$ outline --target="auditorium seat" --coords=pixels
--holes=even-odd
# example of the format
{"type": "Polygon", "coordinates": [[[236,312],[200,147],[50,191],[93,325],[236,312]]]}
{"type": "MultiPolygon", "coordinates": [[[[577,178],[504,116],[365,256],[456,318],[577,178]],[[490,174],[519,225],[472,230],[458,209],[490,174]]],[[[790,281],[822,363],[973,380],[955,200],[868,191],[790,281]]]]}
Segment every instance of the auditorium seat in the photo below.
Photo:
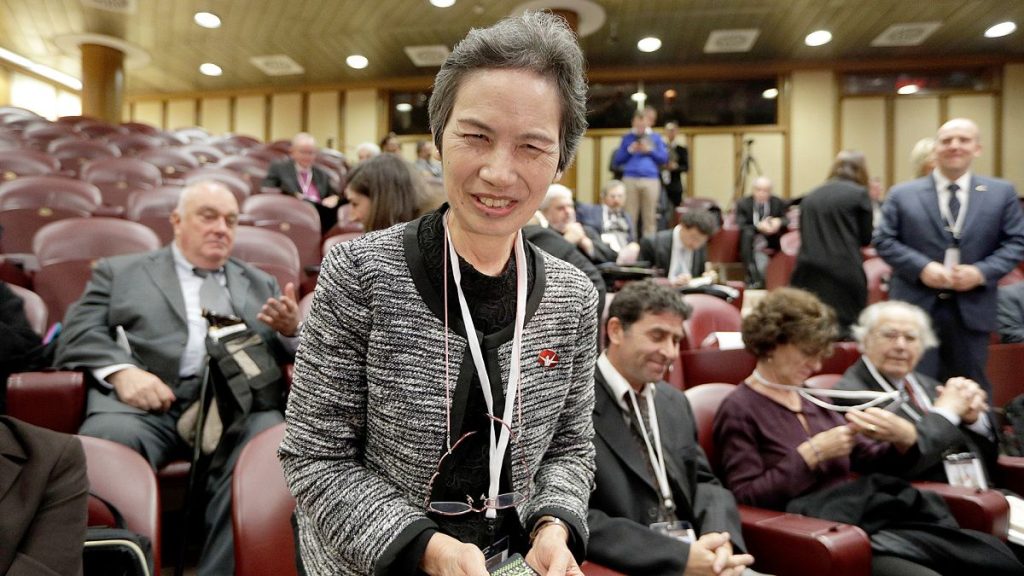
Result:
{"type": "Polygon", "coordinates": [[[252,195],[260,193],[263,181],[267,175],[268,171],[269,163],[258,158],[238,155],[229,155],[218,161],[217,166],[231,170],[235,172],[248,181],[252,195]]]}
{"type": "Polygon", "coordinates": [[[601,566],[590,561],[586,561],[579,567],[585,576],[625,576],[625,575],[612,569],[601,566]]]}
{"type": "Polygon", "coordinates": [[[51,156],[43,152],[25,149],[0,150],[0,182],[10,181],[20,177],[31,176],[49,175],[57,173],[60,168],[59,162],[51,156]]]}
{"type": "Polygon", "coordinates": [[[237,226],[232,256],[252,265],[275,277],[283,291],[286,283],[293,283],[297,293],[299,289],[301,268],[298,251],[290,238],[277,231],[249,226],[237,226]]]}
{"type": "Polygon", "coordinates": [[[742,319],[739,310],[734,306],[718,297],[705,294],[688,294],[684,296],[684,301],[692,307],[692,314],[685,322],[685,338],[680,344],[681,350],[691,350],[705,347],[705,341],[715,332],[737,332],[741,330],[742,319]]]}
{"type": "Polygon", "coordinates": [[[118,157],[122,154],[117,148],[105,142],[97,140],[84,140],[77,137],[67,137],[49,142],[48,153],[60,162],[60,172],[65,175],[76,178],[78,177],[84,164],[93,159],[118,157]]]}
{"type": "Polygon", "coordinates": [[[180,151],[190,154],[196,159],[200,166],[204,166],[208,164],[215,165],[221,159],[225,157],[225,153],[217,148],[204,142],[193,142],[179,148],[180,151]]]}
{"type": "Polygon", "coordinates": [[[123,254],[151,251],[161,247],[160,240],[152,230],[138,223],[114,218],[72,218],[48,224],[38,231],[33,241],[33,251],[37,258],[40,267],[34,278],[34,288],[47,304],[50,316],[54,321],[63,319],[68,308],[81,296],[90,277],[93,263],[100,258],[123,254]]]}
{"type": "Polygon", "coordinates": [[[1024,378],[1022,374],[1024,370],[1024,343],[1001,343],[989,345],[986,372],[992,388],[991,404],[993,408],[1003,408],[1016,397],[1024,393],[1024,378]]]}
{"type": "Polygon", "coordinates": [[[321,254],[325,257],[336,244],[342,243],[361,237],[363,234],[362,230],[357,232],[346,232],[332,235],[325,238],[322,243],[321,254]]]}
{"type": "Polygon", "coordinates": [[[243,150],[242,155],[245,157],[253,158],[261,161],[268,165],[274,162],[286,159],[289,157],[288,153],[272,147],[264,146],[243,150]]]}
{"type": "Polygon", "coordinates": [[[224,152],[226,156],[241,154],[245,150],[251,148],[258,147],[264,144],[259,140],[250,136],[235,134],[230,134],[212,140],[208,143],[224,152]]]}
{"type": "Polygon", "coordinates": [[[756,359],[751,353],[744,349],[730,349],[724,350],[709,348],[703,349],[681,350],[679,361],[681,369],[678,377],[687,389],[702,384],[716,382],[739,383],[751,374],[756,365],[756,359]]]}
{"type": "Polygon", "coordinates": [[[107,508],[103,501],[113,506],[123,519],[125,528],[148,538],[151,542],[153,563],[158,572],[161,561],[161,527],[160,522],[161,508],[155,475],[149,464],[142,456],[125,446],[108,440],[78,435],[85,453],[90,494],[89,511],[89,525],[109,525],[111,518],[107,514],[107,508]]]}
{"type": "Polygon", "coordinates": [[[232,523],[235,547],[235,576],[292,576],[296,575],[295,547],[291,521],[295,502],[286,484],[277,454],[277,450],[284,436],[285,424],[281,423],[258,434],[243,448],[238,458],[232,480],[232,523]]]}
{"type": "Polygon", "coordinates": [[[208,164],[192,170],[185,174],[184,179],[185,186],[198,182],[208,180],[219,182],[228,188],[235,196],[239,206],[243,205],[246,198],[253,192],[250,183],[240,175],[232,170],[208,164]]]}
{"type": "Polygon", "coordinates": [[[766,289],[771,290],[782,287],[788,286],[792,273],[795,268],[796,260],[796,256],[780,250],[771,257],[766,268],[765,275],[765,285],[766,289]]]}
{"type": "Polygon", "coordinates": [[[820,373],[814,375],[807,379],[805,383],[808,388],[823,389],[832,389],[838,382],[842,378],[842,374],[832,373],[820,373]]]}
{"type": "Polygon", "coordinates": [[[127,133],[125,129],[113,125],[101,120],[87,118],[75,123],[76,129],[89,138],[96,139],[106,138],[127,133]]]}
{"type": "Polygon", "coordinates": [[[160,170],[151,164],[137,158],[122,157],[114,158],[97,159],[86,163],[81,172],[81,179],[96,185],[102,193],[104,204],[110,206],[125,207],[129,194],[141,190],[150,190],[162,185],[162,178],[160,170]]]}
{"type": "Polygon", "coordinates": [[[861,355],[857,343],[849,341],[843,341],[834,343],[831,355],[823,359],[821,367],[815,374],[843,374],[847,369],[858,361],[861,355]]]}
{"type": "Polygon", "coordinates": [[[184,181],[185,174],[194,169],[199,167],[199,162],[192,154],[173,148],[159,148],[139,152],[138,158],[155,166],[160,170],[164,183],[179,184],[184,181]]]}
{"type": "Polygon", "coordinates": [[[156,189],[148,191],[135,192],[128,197],[125,213],[126,219],[145,225],[156,233],[163,245],[169,244],[173,239],[173,227],[169,219],[171,214],[177,206],[182,190],[182,186],[164,185],[156,189]]]}
{"type": "Polygon", "coordinates": [[[24,287],[8,283],[7,285],[15,295],[19,297],[23,303],[23,310],[29,324],[33,331],[41,337],[45,336],[48,326],[48,314],[46,306],[42,298],[32,291],[24,287]]]}
{"type": "Polygon", "coordinates": [[[11,255],[17,254],[29,268],[35,268],[33,258],[26,256],[33,253],[33,238],[38,230],[51,223],[70,218],[88,218],[99,205],[99,190],[87,183],[72,179],[54,176],[29,176],[0,184],[0,225],[5,230],[0,242],[0,252],[11,255]]]}
{"type": "Polygon", "coordinates": [[[873,257],[863,261],[863,267],[867,281],[868,291],[868,305],[887,300],[888,298],[888,284],[891,277],[892,269],[881,257],[873,257]]]}
{"type": "Polygon", "coordinates": [[[136,133],[117,133],[105,137],[104,140],[118,148],[121,152],[122,156],[137,156],[146,151],[164,147],[164,142],[160,139],[154,136],[136,133]]]}
{"type": "Polygon", "coordinates": [[[71,125],[53,123],[46,125],[42,124],[33,126],[27,129],[22,133],[21,138],[23,143],[27,148],[38,151],[46,152],[50,143],[56,140],[70,137],[73,138],[81,139],[85,136],[77,132],[71,125]]]}
{"type": "Polygon", "coordinates": [[[253,226],[277,231],[289,237],[294,243],[299,252],[300,263],[303,268],[319,265],[321,258],[321,239],[320,220],[316,209],[310,203],[288,195],[259,194],[246,199],[241,212],[251,217],[253,226]]]}
{"type": "Polygon", "coordinates": [[[707,261],[710,263],[729,263],[740,262],[740,231],[738,227],[733,226],[731,227],[723,226],[708,240],[707,247],[707,261]]]}
{"type": "Polygon", "coordinates": [[[157,136],[160,131],[158,128],[149,124],[138,122],[122,122],[120,125],[121,128],[129,133],[140,134],[151,136],[157,136]]]}

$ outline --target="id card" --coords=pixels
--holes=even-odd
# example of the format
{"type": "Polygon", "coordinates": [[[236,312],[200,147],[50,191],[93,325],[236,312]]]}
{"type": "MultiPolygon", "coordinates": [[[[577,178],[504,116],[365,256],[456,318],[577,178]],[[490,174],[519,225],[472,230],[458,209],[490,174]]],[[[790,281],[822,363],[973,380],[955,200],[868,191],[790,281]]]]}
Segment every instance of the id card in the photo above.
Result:
{"type": "Polygon", "coordinates": [[[650,529],[666,535],[686,543],[691,543],[696,540],[696,536],[691,524],[686,521],[676,521],[674,522],[660,522],[651,524],[650,529]]]}
{"type": "Polygon", "coordinates": [[[944,468],[950,485],[975,489],[988,490],[987,481],[980,460],[971,453],[961,453],[947,456],[944,461],[944,468]]]}
{"type": "Polygon", "coordinates": [[[532,567],[528,565],[520,554],[516,553],[503,562],[493,568],[489,568],[489,574],[497,576],[541,576],[532,567]]]}
{"type": "Polygon", "coordinates": [[[943,266],[948,269],[952,269],[960,264],[960,249],[957,247],[948,247],[945,252],[943,266]]]}
{"type": "Polygon", "coordinates": [[[500,539],[482,550],[485,560],[485,567],[489,570],[500,565],[509,558],[509,540],[507,536],[500,539]]]}

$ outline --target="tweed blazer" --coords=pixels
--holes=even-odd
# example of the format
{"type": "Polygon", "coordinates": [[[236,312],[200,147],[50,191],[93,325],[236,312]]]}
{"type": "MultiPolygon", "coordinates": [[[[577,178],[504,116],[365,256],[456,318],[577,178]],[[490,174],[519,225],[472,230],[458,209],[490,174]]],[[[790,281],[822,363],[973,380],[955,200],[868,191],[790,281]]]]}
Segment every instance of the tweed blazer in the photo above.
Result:
{"type": "MultiPolygon", "coordinates": [[[[305,568],[309,574],[373,574],[404,544],[398,536],[435,524],[425,515],[426,490],[446,444],[445,341],[452,389],[457,390],[456,380],[473,377],[473,369],[458,309],[450,310],[449,331],[445,330],[443,301],[427,281],[416,241],[417,221],[388,228],[335,247],[325,258],[295,364],[294,379],[286,413],[287,430],[279,452],[288,484],[296,499],[300,550],[305,568]]],[[[514,491],[529,492],[529,499],[516,510],[525,527],[539,514],[554,513],[572,524],[585,543],[587,504],[593,482],[594,462],[592,411],[594,403],[593,373],[596,356],[596,290],[580,271],[528,244],[535,256],[534,285],[528,300],[521,361],[521,410],[512,421],[518,437],[506,455],[514,491]],[[537,360],[543,350],[555,350],[560,360],[550,367],[537,360]]],[[[493,382],[500,378],[504,388],[511,350],[510,328],[484,338],[481,344],[493,382]]],[[[496,397],[495,413],[504,405],[496,397]]],[[[453,443],[460,432],[451,430],[453,443]]]]}

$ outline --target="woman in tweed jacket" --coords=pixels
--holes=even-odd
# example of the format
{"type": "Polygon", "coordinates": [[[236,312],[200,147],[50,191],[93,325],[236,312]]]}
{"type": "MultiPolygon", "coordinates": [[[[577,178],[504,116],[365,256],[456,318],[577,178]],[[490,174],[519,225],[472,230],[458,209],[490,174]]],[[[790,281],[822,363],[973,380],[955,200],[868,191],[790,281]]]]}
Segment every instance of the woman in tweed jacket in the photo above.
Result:
{"type": "Polygon", "coordinates": [[[297,359],[287,414],[288,428],[280,453],[288,483],[297,501],[298,548],[304,568],[311,574],[376,574],[487,575],[482,549],[502,543],[545,575],[580,574],[577,562],[585,554],[587,503],[593,480],[592,412],[597,313],[594,287],[578,270],[521,241],[520,230],[571,159],[585,128],[585,87],[580,49],[562,20],[549,14],[528,13],[473,32],[454,49],[438,75],[430,105],[431,126],[442,160],[448,205],[414,222],[390,228],[337,247],[325,259],[297,359]],[[515,494],[514,507],[501,506],[493,519],[482,511],[489,480],[489,427],[498,435],[506,426],[513,431],[499,474],[501,494],[515,494]],[[494,403],[489,410],[469,347],[452,268],[458,266],[468,314],[478,335],[494,403]],[[427,502],[468,502],[474,509],[458,516],[428,512],[427,502]],[[517,394],[506,397],[514,341],[521,343],[517,394]],[[522,337],[514,338],[517,297],[526,301],[522,337]],[[488,413],[504,419],[505,426],[494,423],[488,413]],[[502,416],[511,401],[512,418],[502,416]],[[516,286],[523,275],[526,291],[516,286]]]}

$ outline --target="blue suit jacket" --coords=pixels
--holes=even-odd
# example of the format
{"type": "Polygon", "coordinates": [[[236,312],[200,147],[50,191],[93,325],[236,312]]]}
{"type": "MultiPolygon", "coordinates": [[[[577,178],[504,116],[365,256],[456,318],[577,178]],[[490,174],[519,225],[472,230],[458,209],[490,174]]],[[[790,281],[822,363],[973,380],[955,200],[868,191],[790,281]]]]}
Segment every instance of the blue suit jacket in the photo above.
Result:
{"type": "MultiPolygon", "coordinates": [[[[989,332],[996,329],[996,298],[998,281],[1024,258],[1024,218],[1014,186],[1003,180],[972,176],[960,247],[960,263],[977,265],[987,282],[968,292],[958,294],[959,311],[965,326],[972,330],[989,332]]],[[[945,250],[951,245],[952,237],[941,216],[933,178],[929,176],[893,187],[883,205],[881,225],[875,230],[874,242],[879,254],[893,269],[890,291],[890,298],[907,301],[931,312],[940,292],[924,285],[919,278],[922,269],[931,261],[943,262],[945,250]]]]}

